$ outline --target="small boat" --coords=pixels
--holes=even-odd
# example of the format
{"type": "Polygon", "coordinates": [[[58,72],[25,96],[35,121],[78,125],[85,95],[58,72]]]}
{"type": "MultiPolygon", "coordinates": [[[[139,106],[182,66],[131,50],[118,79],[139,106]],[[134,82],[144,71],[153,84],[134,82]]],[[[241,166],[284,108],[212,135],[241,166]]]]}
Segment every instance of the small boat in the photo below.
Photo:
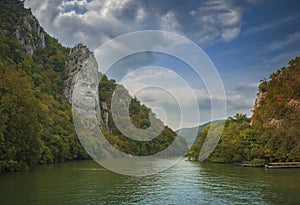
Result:
{"type": "Polygon", "coordinates": [[[265,165],[265,168],[270,169],[274,169],[289,168],[300,168],[300,162],[276,162],[274,163],[269,163],[265,165]]]}

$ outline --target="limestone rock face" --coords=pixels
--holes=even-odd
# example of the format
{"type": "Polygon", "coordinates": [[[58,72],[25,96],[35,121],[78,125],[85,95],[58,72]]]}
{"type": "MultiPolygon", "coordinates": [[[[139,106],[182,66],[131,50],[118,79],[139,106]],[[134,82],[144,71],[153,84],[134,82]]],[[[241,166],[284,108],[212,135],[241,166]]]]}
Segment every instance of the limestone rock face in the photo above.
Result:
{"type": "Polygon", "coordinates": [[[85,149],[92,158],[100,160],[119,153],[118,152],[114,153],[112,147],[102,134],[102,130],[109,130],[108,125],[108,105],[104,102],[99,102],[99,89],[98,91],[99,79],[98,66],[94,55],[87,47],[82,44],[79,44],[70,50],[69,60],[66,63],[66,68],[68,71],[68,77],[65,82],[64,94],[67,100],[72,104],[73,120],[79,140],[85,149]]]}
{"type": "MultiPolygon", "coordinates": [[[[270,118],[269,118],[263,123],[263,127],[267,128],[271,128],[278,129],[280,128],[283,122],[283,119],[279,119],[272,117],[270,118]]],[[[261,92],[258,97],[255,101],[255,103],[253,109],[254,111],[259,109],[258,108],[261,106],[260,104],[262,101],[266,99],[267,93],[265,92],[261,92]]],[[[253,126],[255,119],[256,121],[257,116],[255,112],[254,112],[251,119],[250,126],[253,126]]]]}
{"type": "Polygon", "coordinates": [[[299,100],[291,99],[288,101],[288,105],[294,109],[294,111],[299,112],[300,112],[300,101],[299,100]]]}
{"type": "Polygon", "coordinates": [[[103,103],[99,103],[98,85],[99,85],[98,65],[95,58],[93,53],[85,46],[83,44],[79,44],[70,50],[69,59],[66,63],[66,68],[68,71],[68,77],[65,81],[64,94],[66,98],[73,106],[77,111],[79,113],[86,115],[85,117],[90,118],[96,116],[101,128],[106,128],[108,124],[108,110],[107,105],[103,103]],[[104,123],[101,116],[106,116],[104,123]],[[103,110],[103,112],[100,111],[103,110]]]}
{"type": "MultiPolygon", "coordinates": [[[[95,78],[95,74],[96,76],[98,72],[98,66],[95,58],[92,52],[90,52],[88,48],[81,44],[79,44],[70,50],[69,59],[66,63],[66,68],[68,71],[68,77],[65,82],[64,94],[67,99],[71,104],[72,102],[72,94],[74,89],[75,83],[79,80],[84,80],[88,81],[93,79],[88,79],[88,77],[90,77],[95,78]]],[[[96,81],[93,83],[97,83],[96,81]]],[[[96,87],[99,85],[95,85],[96,87]]]]}
{"type": "Polygon", "coordinates": [[[264,127],[269,128],[274,128],[276,129],[280,128],[283,122],[283,119],[279,119],[272,118],[268,119],[266,123],[263,124],[264,127]]]}
{"type": "MultiPolygon", "coordinates": [[[[264,98],[265,100],[266,94],[267,93],[263,93],[261,92],[258,97],[255,101],[255,103],[253,109],[253,110],[257,110],[259,108],[260,104],[260,103],[264,98]]],[[[253,113],[253,115],[251,119],[250,126],[253,126],[254,121],[256,118],[255,113],[253,113]]]]}
{"type": "Polygon", "coordinates": [[[19,25],[16,29],[14,33],[15,38],[16,38],[21,45],[23,49],[23,52],[31,56],[32,56],[35,50],[39,48],[45,48],[46,46],[45,38],[45,34],[43,30],[40,26],[37,20],[33,15],[29,14],[27,14],[27,15],[23,17],[23,24],[19,25]]]}
{"type": "Polygon", "coordinates": [[[299,124],[300,118],[300,74],[300,58],[296,56],[296,58],[290,61],[286,67],[282,67],[281,69],[270,75],[269,79],[261,81],[259,88],[259,95],[255,102],[253,110],[253,114],[251,120],[251,126],[256,127],[267,128],[277,130],[275,129],[280,129],[291,133],[292,136],[296,136],[293,132],[299,124]],[[290,131],[286,130],[291,129],[290,131]]]}
{"type": "MultiPolygon", "coordinates": [[[[108,106],[106,102],[100,102],[100,108],[102,111],[102,118],[104,122],[106,128],[108,128],[109,113],[108,112],[108,106]]],[[[110,131],[109,129],[105,130],[109,132],[110,131]]]]}

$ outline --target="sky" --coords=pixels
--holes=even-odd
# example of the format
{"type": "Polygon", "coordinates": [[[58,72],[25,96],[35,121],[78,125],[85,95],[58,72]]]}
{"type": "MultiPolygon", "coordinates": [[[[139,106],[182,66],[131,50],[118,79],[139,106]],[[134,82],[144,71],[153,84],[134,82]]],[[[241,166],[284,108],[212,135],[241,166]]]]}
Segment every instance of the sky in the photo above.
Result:
{"type": "MultiPolygon", "coordinates": [[[[191,127],[212,120],[233,116],[237,113],[245,113],[250,117],[258,89],[259,82],[283,66],[287,65],[288,61],[300,54],[300,2],[296,0],[242,0],[208,0],[204,1],[194,0],[181,1],[177,0],[74,0],[25,0],[25,6],[30,8],[45,30],[60,41],[63,45],[71,47],[80,42],[85,44],[94,51],[101,72],[104,64],[101,58],[102,46],[108,44],[121,35],[144,30],[157,30],[169,32],[170,39],[146,38],[137,38],[133,46],[146,45],[160,52],[142,52],[126,56],[112,65],[106,73],[111,78],[115,79],[129,90],[130,94],[137,97],[148,106],[152,108],[163,121],[172,128],[191,127]],[[205,59],[200,63],[205,71],[199,73],[195,72],[195,68],[184,60],[192,57],[200,59],[206,55],[209,60],[205,59]],[[190,53],[191,49],[185,46],[188,42],[174,36],[173,33],[182,36],[202,49],[201,57],[190,53]],[[184,56],[180,58],[161,51],[168,50],[184,56]],[[226,100],[226,108],[224,111],[222,92],[219,92],[222,87],[226,100]],[[197,114],[199,110],[200,118],[196,120],[197,114]],[[213,65],[207,66],[210,60],[213,65]],[[194,103],[197,102],[197,113],[194,103]]],[[[129,43],[123,42],[123,44],[114,44],[107,53],[128,49],[129,43]]]]}

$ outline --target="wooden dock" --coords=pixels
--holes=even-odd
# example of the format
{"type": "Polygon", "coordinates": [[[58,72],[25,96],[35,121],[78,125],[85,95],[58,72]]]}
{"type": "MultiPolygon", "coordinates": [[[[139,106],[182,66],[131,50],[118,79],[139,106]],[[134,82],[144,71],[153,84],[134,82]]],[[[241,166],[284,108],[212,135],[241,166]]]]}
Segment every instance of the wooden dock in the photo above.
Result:
{"type": "Polygon", "coordinates": [[[275,163],[269,163],[265,165],[265,168],[270,169],[275,169],[290,168],[300,168],[300,162],[277,162],[275,163]]]}

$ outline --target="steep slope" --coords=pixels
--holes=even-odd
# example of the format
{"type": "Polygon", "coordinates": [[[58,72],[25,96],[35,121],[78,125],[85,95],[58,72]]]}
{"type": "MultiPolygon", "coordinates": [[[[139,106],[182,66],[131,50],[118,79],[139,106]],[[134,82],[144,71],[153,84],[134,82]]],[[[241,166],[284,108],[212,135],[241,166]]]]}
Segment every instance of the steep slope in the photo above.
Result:
{"type": "Polygon", "coordinates": [[[300,160],[300,57],[297,57],[288,63],[288,66],[282,68],[275,73],[271,74],[269,81],[265,80],[261,82],[257,99],[253,110],[253,114],[251,124],[254,129],[261,134],[261,140],[264,146],[263,152],[265,157],[272,161],[300,160]]]}
{"type": "MultiPolygon", "coordinates": [[[[89,157],[83,148],[76,135],[71,112],[71,97],[73,80],[72,72],[84,71],[85,66],[94,67],[97,73],[97,64],[92,52],[86,47],[80,44],[72,49],[63,47],[58,41],[47,34],[40,25],[29,9],[25,9],[22,1],[16,0],[0,0],[0,7],[0,172],[5,172],[22,170],[38,164],[58,163],[70,160],[87,159],[89,157]]],[[[147,155],[154,154],[169,146],[177,136],[171,129],[165,126],[159,137],[153,141],[141,142],[129,139],[120,133],[114,123],[110,109],[112,92],[117,85],[114,80],[110,80],[104,75],[99,85],[99,111],[100,126],[109,142],[120,150],[132,155],[147,155]]],[[[136,99],[132,99],[129,107],[131,120],[137,128],[144,129],[150,127],[149,115],[152,115],[150,109],[143,105],[136,99]]],[[[186,147],[183,140],[179,144],[182,148],[177,151],[181,153],[186,147]]]]}
{"type": "Polygon", "coordinates": [[[43,164],[63,162],[69,160],[80,159],[88,157],[77,138],[72,121],[70,104],[65,99],[63,95],[63,83],[66,75],[65,68],[65,63],[68,53],[68,49],[60,45],[59,42],[51,37],[43,31],[38,22],[28,9],[24,9],[23,2],[15,0],[4,0],[0,2],[0,73],[0,114],[1,118],[0,135],[0,172],[21,170],[36,164],[43,164]]]}
{"type": "MultiPolygon", "coordinates": [[[[260,164],[268,162],[289,161],[300,161],[300,58],[296,57],[295,59],[290,61],[287,67],[285,67],[270,75],[269,81],[263,80],[259,86],[259,92],[254,107],[251,120],[244,115],[237,114],[234,118],[230,117],[226,120],[224,131],[217,147],[208,159],[208,161],[226,163],[236,163],[244,161],[249,161],[260,164]]],[[[192,147],[187,156],[198,157],[208,130],[212,125],[207,125],[199,135],[197,144],[192,147]]]]}
{"type": "Polygon", "coordinates": [[[0,4],[1,6],[0,22],[1,28],[1,32],[2,37],[9,37],[13,36],[19,43],[22,49],[23,53],[27,54],[31,56],[39,49],[44,49],[46,46],[45,37],[45,33],[43,29],[39,24],[36,18],[32,15],[30,11],[23,8],[23,3],[19,1],[19,2],[7,0],[1,0],[0,4]]]}
{"type": "MultiPolygon", "coordinates": [[[[100,128],[111,145],[128,154],[138,156],[146,156],[155,154],[167,148],[177,137],[176,133],[164,125],[160,120],[156,119],[154,113],[148,108],[140,103],[136,98],[132,98],[124,87],[117,84],[114,80],[110,80],[104,75],[97,73],[98,67],[96,60],[92,52],[84,45],[80,44],[71,49],[69,58],[66,64],[66,68],[68,71],[68,77],[65,81],[65,85],[64,92],[69,102],[75,104],[73,105],[79,109],[89,110],[86,113],[92,114],[97,117],[100,128]],[[99,95],[96,93],[92,94],[96,90],[97,74],[102,77],[99,83],[99,95]],[[86,94],[99,97],[99,99],[95,99],[91,101],[85,98],[86,94]],[[115,117],[113,120],[113,113],[111,109],[113,102],[115,107],[115,116],[119,116],[119,120],[115,117]],[[74,96],[76,84],[78,84],[76,94],[83,97],[74,96]],[[155,139],[148,139],[150,134],[155,134],[155,139]],[[126,116],[126,110],[130,110],[128,118],[126,116]],[[116,100],[112,102],[113,94],[116,100]],[[147,133],[148,128],[153,130],[147,133]],[[152,116],[152,122],[149,121],[152,116]],[[130,125],[132,122],[133,126],[130,125]]],[[[173,145],[177,148],[168,153],[170,155],[182,156],[188,149],[184,140],[181,138],[173,145]]],[[[108,155],[111,153],[101,153],[101,155],[108,155]]]]}

